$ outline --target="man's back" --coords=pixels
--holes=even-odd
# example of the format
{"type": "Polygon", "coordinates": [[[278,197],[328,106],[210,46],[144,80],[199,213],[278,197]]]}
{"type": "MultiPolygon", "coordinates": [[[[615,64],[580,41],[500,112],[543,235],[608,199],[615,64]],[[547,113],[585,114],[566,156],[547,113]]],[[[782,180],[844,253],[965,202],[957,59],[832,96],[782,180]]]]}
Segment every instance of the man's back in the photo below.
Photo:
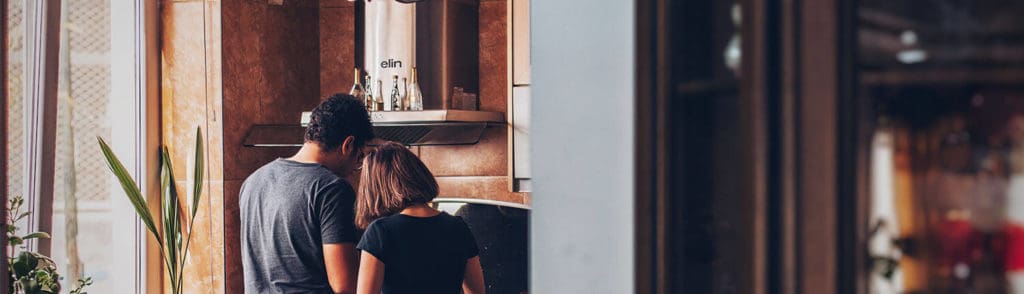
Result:
{"type": "Polygon", "coordinates": [[[323,244],[354,243],[360,239],[353,223],[354,191],[350,185],[319,164],[303,163],[283,159],[279,159],[264,166],[247,178],[241,189],[239,200],[241,223],[242,258],[244,270],[246,293],[331,293],[324,262],[323,244]]]}

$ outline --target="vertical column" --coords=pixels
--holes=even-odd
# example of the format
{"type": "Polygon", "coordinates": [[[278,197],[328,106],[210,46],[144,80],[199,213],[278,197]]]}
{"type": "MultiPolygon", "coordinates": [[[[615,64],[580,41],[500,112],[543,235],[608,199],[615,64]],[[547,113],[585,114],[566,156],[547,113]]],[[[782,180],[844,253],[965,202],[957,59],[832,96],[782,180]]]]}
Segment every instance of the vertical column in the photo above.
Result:
{"type": "Polygon", "coordinates": [[[533,207],[531,234],[531,293],[631,293],[635,291],[635,247],[634,172],[635,104],[636,26],[635,1],[579,1],[538,1],[531,3],[531,22],[534,27],[550,29],[534,30],[531,40],[532,76],[532,124],[539,127],[532,129],[533,207]]]}
{"type": "MultiPolygon", "coordinates": [[[[54,170],[54,161],[57,106],[58,55],[60,28],[60,1],[41,1],[25,0],[26,48],[25,73],[25,114],[26,128],[25,145],[24,196],[29,206],[34,212],[26,228],[46,232],[51,231],[54,170]]],[[[45,255],[50,255],[50,239],[38,239],[29,242],[29,247],[45,255]]]]}
{"type": "Polygon", "coordinates": [[[797,63],[795,67],[799,72],[795,86],[798,92],[796,105],[797,127],[796,159],[797,177],[797,248],[800,284],[797,293],[832,293],[837,291],[838,263],[837,209],[838,131],[837,39],[836,0],[797,1],[798,16],[797,63]]]}
{"type": "MultiPolygon", "coordinates": [[[[7,171],[8,157],[8,145],[6,136],[8,128],[8,87],[5,85],[8,80],[8,32],[9,28],[8,17],[8,1],[4,0],[0,2],[0,23],[4,27],[0,32],[0,44],[2,44],[2,52],[0,52],[0,80],[5,81],[4,87],[0,87],[0,106],[0,126],[2,126],[4,131],[3,145],[0,148],[0,166],[4,167],[0,171],[0,217],[6,218],[7,213],[8,177],[7,171]]],[[[0,250],[0,281],[0,285],[9,285],[8,276],[9,278],[7,250],[0,250]]],[[[0,234],[0,244],[7,244],[7,234],[0,234]]],[[[0,287],[0,294],[7,294],[8,287],[0,287]]]]}

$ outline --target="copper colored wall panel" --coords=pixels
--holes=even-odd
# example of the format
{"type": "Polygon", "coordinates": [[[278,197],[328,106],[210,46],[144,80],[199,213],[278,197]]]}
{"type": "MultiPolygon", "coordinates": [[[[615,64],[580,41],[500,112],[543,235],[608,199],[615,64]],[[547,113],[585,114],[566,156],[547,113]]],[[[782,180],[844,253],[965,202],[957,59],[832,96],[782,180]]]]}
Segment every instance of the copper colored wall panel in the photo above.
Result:
{"type": "Polygon", "coordinates": [[[225,180],[242,180],[257,168],[277,157],[285,156],[295,150],[262,148],[245,148],[241,143],[247,130],[254,124],[281,124],[298,122],[300,113],[313,108],[319,100],[319,68],[318,9],[307,7],[279,6],[244,0],[233,0],[223,2],[223,56],[225,124],[225,154],[230,154],[230,163],[225,166],[225,180]]]}
{"type": "Polygon", "coordinates": [[[503,112],[507,111],[508,80],[507,73],[507,3],[503,0],[496,1],[484,1],[480,2],[479,24],[480,43],[479,48],[480,102],[480,110],[503,112]]]}
{"type": "Polygon", "coordinates": [[[226,293],[241,293],[243,288],[239,242],[238,190],[242,180],[261,166],[279,157],[287,157],[295,152],[296,148],[249,148],[242,145],[246,132],[253,124],[279,124],[298,123],[301,112],[312,109],[320,100],[320,67],[319,8],[313,5],[271,5],[261,1],[231,0],[222,2],[222,41],[224,88],[223,98],[224,112],[224,151],[226,155],[224,168],[225,188],[223,215],[226,293]]]}
{"type": "Polygon", "coordinates": [[[335,93],[347,93],[351,89],[353,78],[353,70],[355,66],[355,6],[346,7],[321,7],[319,21],[320,43],[320,93],[321,99],[335,93]]]}

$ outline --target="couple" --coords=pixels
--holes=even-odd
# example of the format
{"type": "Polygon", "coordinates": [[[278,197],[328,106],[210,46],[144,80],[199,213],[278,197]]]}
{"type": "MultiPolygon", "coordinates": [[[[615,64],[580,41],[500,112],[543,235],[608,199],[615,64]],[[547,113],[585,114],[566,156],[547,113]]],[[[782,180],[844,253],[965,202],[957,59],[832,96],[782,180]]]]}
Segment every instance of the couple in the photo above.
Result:
{"type": "Polygon", "coordinates": [[[427,205],[438,193],[437,183],[428,168],[406,147],[391,142],[375,147],[364,147],[374,137],[367,112],[361,101],[351,96],[336,93],[315,108],[306,131],[304,145],[293,157],[274,160],[250,175],[241,187],[240,198],[242,257],[246,293],[460,293],[483,293],[484,282],[475,239],[462,219],[439,211],[427,205]],[[358,173],[358,194],[347,180],[358,173]]]}

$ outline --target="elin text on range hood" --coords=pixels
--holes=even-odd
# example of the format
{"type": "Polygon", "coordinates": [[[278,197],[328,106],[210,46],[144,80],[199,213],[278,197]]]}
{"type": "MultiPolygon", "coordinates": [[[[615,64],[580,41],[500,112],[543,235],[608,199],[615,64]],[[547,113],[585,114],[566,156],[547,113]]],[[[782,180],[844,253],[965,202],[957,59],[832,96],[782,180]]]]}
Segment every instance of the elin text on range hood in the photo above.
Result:
{"type": "MultiPolygon", "coordinates": [[[[488,126],[503,126],[505,121],[503,113],[497,112],[454,110],[427,110],[420,111],[371,112],[370,115],[376,137],[384,140],[397,142],[410,146],[443,145],[466,145],[478,143],[483,132],[488,126]]],[[[288,125],[255,125],[250,128],[242,144],[248,147],[288,147],[301,146],[304,141],[305,126],[308,119],[308,112],[303,114],[302,124],[288,125]]]]}

